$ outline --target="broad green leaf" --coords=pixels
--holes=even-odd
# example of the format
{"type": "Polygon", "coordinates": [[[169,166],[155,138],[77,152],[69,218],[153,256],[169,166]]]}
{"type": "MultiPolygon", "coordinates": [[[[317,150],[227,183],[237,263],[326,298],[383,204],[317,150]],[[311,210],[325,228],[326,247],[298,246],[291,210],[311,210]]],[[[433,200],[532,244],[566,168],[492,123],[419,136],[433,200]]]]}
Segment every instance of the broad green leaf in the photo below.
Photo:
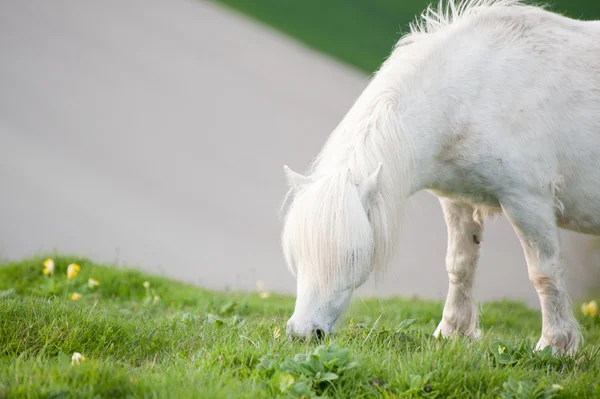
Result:
{"type": "Polygon", "coordinates": [[[294,384],[295,380],[294,376],[292,374],[285,372],[283,372],[277,375],[278,384],[277,382],[277,384],[281,392],[285,392],[288,388],[294,384]]]}

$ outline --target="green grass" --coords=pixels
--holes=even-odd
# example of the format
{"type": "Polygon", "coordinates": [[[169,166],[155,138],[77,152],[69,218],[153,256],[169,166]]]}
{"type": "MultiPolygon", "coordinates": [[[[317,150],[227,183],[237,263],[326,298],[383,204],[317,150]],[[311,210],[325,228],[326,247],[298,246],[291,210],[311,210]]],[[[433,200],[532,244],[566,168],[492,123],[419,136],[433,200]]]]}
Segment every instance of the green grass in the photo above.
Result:
{"type": "Polygon", "coordinates": [[[442,311],[443,303],[400,299],[355,301],[339,331],[323,343],[290,341],[285,338],[285,322],[293,310],[294,298],[274,294],[263,300],[258,293],[213,292],[137,271],[94,264],[86,259],[55,256],[56,271],[52,279],[42,274],[42,257],[0,266],[0,398],[122,398],[246,398],[320,396],[345,398],[392,397],[462,398],[467,397],[541,398],[546,397],[600,397],[600,366],[598,355],[600,340],[600,318],[585,318],[578,312],[586,342],[580,353],[572,358],[554,358],[546,353],[533,354],[532,350],[540,330],[540,314],[519,303],[504,301],[483,305],[481,321],[486,334],[482,342],[472,343],[465,340],[436,340],[431,336],[442,311]],[[74,262],[82,267],[74,280],[66,280],[67,265],[74,262]],[[87,360],[71,365],[71,355],[79,351],[87,360]],[[86,284],[90,276],[101,282],[99,287],[90,290],[86,284]],[[83,296],[74,302],[70,295],[76,291],[83,296]],[[143,288],[144,281],[150,281],[150,289],[143,288]],[[281,329],[281,336],[275,337],[275,328],[281,329]]]}
{"type": "MultiPolygon", "coordinates": [[[[211,0],[241,12],[278,30],[317,50],[334,57],[367,73],[375,71],[387,56],[393,45],[404,33],[408,32],[408,25],[431,3],[437,5],[439,1],[409,0],[215,0],[211,0]]],[[[563,13],[575,18],[590,19],[600,18],[600,2],[593,0],[550,0],[548,1],[532,1],[538,4],[547,4],[551,10],[563,13]]]]}

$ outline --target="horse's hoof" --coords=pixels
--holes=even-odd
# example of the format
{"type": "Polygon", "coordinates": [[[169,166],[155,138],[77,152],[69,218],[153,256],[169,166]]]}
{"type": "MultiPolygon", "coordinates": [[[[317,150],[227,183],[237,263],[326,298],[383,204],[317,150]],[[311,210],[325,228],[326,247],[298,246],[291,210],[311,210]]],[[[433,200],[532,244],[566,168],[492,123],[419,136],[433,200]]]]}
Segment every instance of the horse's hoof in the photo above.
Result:
{"type": "Polygon", "coordinates": [[[572,357],[577,353],[579,345],[579,339],[574,339],[569,342],[568,340],[555,339],[552,345],[552,341],[542,336],[537,343],[534,352],[539,352],[545,350],[549,345],[552,349],[552,356],[556,357],[559,356],[567,356],[572,357]]]}
{"type": "Polygon", "coordinates": [[[433,335],[435,338],[439,338],[450,339],[456,337],[463,337],[465,336],[469,338],[473,341],[479,341],[483,335],[481,329],[477,328],[472,329],[470,332],[465,334],[462,330],[457,328],[442,320],[438,325],[433,335]]]}

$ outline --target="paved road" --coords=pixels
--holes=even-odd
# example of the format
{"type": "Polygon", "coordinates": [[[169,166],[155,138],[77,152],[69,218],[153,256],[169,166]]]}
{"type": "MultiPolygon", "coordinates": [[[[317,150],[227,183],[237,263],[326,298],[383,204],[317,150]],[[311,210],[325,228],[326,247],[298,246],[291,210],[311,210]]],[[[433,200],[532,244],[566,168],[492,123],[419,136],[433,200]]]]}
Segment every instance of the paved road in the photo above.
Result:
{"type": "MultiPolygon", "coordinates": [[[[213,288],[254,289],[257,280],[263,280],[267,289],[293,294],[295,283],[283,264],[279,246],[280,222],[275,215],[286,188],[281,165],[288,163],[293,169],[303,170],[367,82],[365,76],[306,49],[264,28],[204,1],[168,0],[93,1],[67,0],[0,0],[0,163],[2,195],[0,206],[0,257],[13,259],[55,249],[87,256],[97,260],[135,266],[213,288]]],[[[402,255],[386,280],[377,286],[371,282],[360,291],[365,295],[399,295],[444,298],[448,281],[444,269],[446,234],[440,207],[430,194],[419,194],[402,240],[402,255]]],[[[526,268],[517,239],[502,218],[488,229],[476,293],[483,300],[509,296],[524,299],[536,307],[538,301],[527,279],[526,268]]],[[[575,262],[570,285],[575,294],[588,287],[589,275],[581,272],[582,262],[575,262]]],[[[578,250],[588,243],[569,234],[567,245],[578,250]]]]}

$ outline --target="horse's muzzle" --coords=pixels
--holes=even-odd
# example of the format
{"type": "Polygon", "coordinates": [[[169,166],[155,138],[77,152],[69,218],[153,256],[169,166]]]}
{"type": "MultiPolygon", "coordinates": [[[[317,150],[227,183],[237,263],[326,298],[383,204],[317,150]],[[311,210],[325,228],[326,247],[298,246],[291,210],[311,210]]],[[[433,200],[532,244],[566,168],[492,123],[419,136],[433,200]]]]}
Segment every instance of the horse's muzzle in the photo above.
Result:
{"type": "Polygon", "coordinates": [[[324,340],[327,334],[325,330],[320,328],[313,328],[306,333],[299,333],[295,331],[293,323],[289,320],[286,326],[286,333],[289,339],[303,341],[307,339],[313,340],[320,341],[324,340]]]}

